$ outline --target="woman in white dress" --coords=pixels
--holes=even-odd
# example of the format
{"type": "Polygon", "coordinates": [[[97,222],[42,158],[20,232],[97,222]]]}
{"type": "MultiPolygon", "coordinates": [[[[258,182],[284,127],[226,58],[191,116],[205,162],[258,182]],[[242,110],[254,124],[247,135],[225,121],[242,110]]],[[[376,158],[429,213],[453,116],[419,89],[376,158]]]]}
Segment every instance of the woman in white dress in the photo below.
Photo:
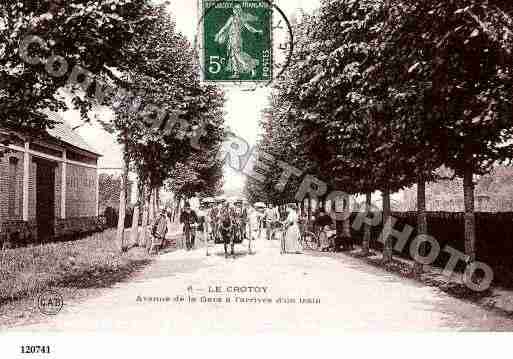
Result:
{"type": "Polygon", "coordinates": [[[300,242],[300,232],[298,220],[299,220],[295,204],[290,204],[286,206],[288,215],[285,224],[286,232],[283,245],[282,252],[285,253],[302,253],[302,248],[300,242]]]}

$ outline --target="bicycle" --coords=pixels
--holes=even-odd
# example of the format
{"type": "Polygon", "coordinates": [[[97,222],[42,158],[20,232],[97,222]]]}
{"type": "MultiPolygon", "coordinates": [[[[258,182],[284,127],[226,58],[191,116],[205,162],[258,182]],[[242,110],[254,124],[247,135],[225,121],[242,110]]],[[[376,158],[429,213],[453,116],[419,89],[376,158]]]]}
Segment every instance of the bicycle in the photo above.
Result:
{"type": "Polygon", "coordinates": [[[277,222],[274,224],[275,228],[275,238],[276,236],[276,235],[281,234],[279,238],[280,240],[280,254],[282,254],[282,256],[285,252],[285,244],[286,228],[284,224],[280,222],[277,222]]]}
{"type": "Polygon", "coordinates": [[[189,250],[194,250],[195,248],[195,242],[196,236],[199,226],[199,224],[195,223],[190,223],[192,224],[185,225],[184,228],[184,232],[186,244],[186,249],[189,250]]]}
{"type": "Polygon", "coordinates": [[[301,243],[304,249],[309,250],[315,250],[326,251],[333,247],[333,242],[336,234],[329,235],[328,230],[324,227],[319,230],[318,234],[311,231],[304,231],[301,235],[301,243]],[[329,244],[326,246],[322,244],[329,244]]]}
{"type": "Polygon", "coordinates": [[[303,231],[305,232],[301,233],[300,239],[303,249],[308,250],[318,250],[320,246],[320,243],[319,238],[314,232],[308,231],[303,231]]]}

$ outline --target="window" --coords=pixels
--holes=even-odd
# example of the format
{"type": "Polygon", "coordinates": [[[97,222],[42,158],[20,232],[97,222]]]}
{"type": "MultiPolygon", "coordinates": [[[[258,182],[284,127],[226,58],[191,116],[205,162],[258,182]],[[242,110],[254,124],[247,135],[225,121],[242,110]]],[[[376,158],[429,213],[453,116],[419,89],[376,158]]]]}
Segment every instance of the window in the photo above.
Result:
{"type": "Polygon", "coordinates": [[[18,193],[17,194],[18,180],[17,176],[18,166],[18,159],[13,157],[9,159],[9,175],[8,190],[8,214],[10,218],[13,218],[19,216],[18,193]]]}

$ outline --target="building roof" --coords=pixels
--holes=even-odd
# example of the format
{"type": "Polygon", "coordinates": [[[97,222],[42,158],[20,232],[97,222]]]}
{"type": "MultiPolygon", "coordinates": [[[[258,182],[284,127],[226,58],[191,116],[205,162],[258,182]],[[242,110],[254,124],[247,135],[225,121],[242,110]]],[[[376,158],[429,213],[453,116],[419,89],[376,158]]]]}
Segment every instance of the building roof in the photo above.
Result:
{"type": "Polygon", "coordinates": [[[77,133],[73,130],[59,114],[51,113],[47,115],[50,119],[56,122],[53,129],[47,129],[47,133],[52,137],[82,150],[89,152],[98,156],[103,156],[91,146],[77,133]]]}

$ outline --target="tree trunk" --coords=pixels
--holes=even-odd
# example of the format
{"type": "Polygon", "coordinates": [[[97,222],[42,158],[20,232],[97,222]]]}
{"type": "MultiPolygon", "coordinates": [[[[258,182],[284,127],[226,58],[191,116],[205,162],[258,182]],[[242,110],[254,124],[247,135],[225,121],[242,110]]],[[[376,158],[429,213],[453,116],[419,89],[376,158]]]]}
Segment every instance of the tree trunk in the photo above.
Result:
{"type": "Polygon", "coordinates": [[[351,213],[350,204],[350,197],[348,196],[349,197],[343,199],[343,215],[344,213],[343,222],[343,234],[346,239],[352,238],[351,237],[351,232],[350,217],[351,213]]]}
{"type": "MultiPolygon", "coordinates": [[[[382,192],[383,208],[383,226],[390,220],[391,214],[391,210],[390,191],[387,189],[382,192]]],[[[392,236],[388,236],[384,238],[383,251],[383,262],[386,263],[390,262],[392,259],[392,236]]]]}
{"type": "Polygon", "coordinates": [[[116,236],[116,240],[119,245],[121,252],[126,251],[127,247],[125,242],[124,233],[125,218],[126,214],[128,175],[129,161],[128,157],[127,138],[126,139],[127,134],[125,130],[125,137],[123,165],[123,173],[121,179],[120,197],[119,214],[117,232],[116,236]]]}
{"type": "Polygon", "coordinates": [[[180,212],[181,196],[179,195],[177,195],[177,201],[175,211],[174,222],[176,223],[178,220],[179,222],[180,212]]]}
{"type": "Polygon", "coordinates": [[[142,232],[139,238],[139,246],[144,247],[146,246],[146,234],[148,221],[149,207],[149,201],[148,199],[146,187],[143,188],[142,199],[143,207],[142,222],[141,226],[142,228],[142,232]]]}
{"type": "Polygon", "coordinates": [[[465,254],[469,256],[470,261],[475,261],[475,224],[474,201],[474,191],[473,174],[472,170],[470,166],[465,169],[463,183],[464,181],[464,209],[465,231],[464,235],[465,241],[465,254]]]}
{"type": "Polygon", "coordinates": [[[336,208],[335,201],[331,201],[330,204],[329,212],[327,212],[332,218],[335,225],[336,234],[335,243],[335,251],[339,251],[340,247],[343,243],[345,234],[344,222],[345,214],[344,201],[342,204],[342,208],[336,208]]]}
{"type": "MultiPolygon", "coordinates": [[[[426,184],[423,179],[419,179],[417,183],[417,235],[425,235],[428,233],[427,226],[426,201],[426,184]]],[[[423,272],[423,267],[422,263],[416,262],[414,264],[414,274],[419,275],[423,272]]],[[[419,250],[420,255],[425,256],[427,253],[427,243],[423,242],[419,250]]]]}
{"type": "Polygon", "coordinates": [[[175,193],[173,193],[173,197],[171,207],[171,217],[170,219],[173,224],[175,220],[175,218],[176,207],[177,197],[175,193]]]}
{"type": "MultiPolygon", "coordinates": [[[[149,192],[147,195],[147,205],[148,219],[147,226],[149,226],[150,232],[152,227],[153,226],[154,218],[149,215],[152,215],[151,211],[152,207],[151,205],[152,191],[151,187],[149,188],[149,192]]],[[[151,233],[149,236],[148,230],[146,231],[144,246],[145,244],[145,248],[149,251],[151,247],[151,243],[152,239],[151,233]],[[147,235],[148,237],[147,239],[146,237],[147,235]]]]}
{"type": "Polygon", "coordinates": [[[310,197],[308,197],[308,215],[307,224],[310,225],[312,213],[311,211],[312,209],[312,201],[310,197]]]}
{"type": "Polygon", "coordinates": [[[130,244],[135,246],[138,242],[139,232],[139,219],[140,209],[138,203],[134,208],[132,221],[131,232],[130,244]]]}
{"type": "MultiPolygon", "coordinates": [[[[371,232],[371,228],[370,224],[366,223],[364,223],[364,233],[362,245],[362,253],[366,255],[369,254],[370,250],[371,232]]],[[[366,217],[368,218],[371,210],[372,193],[367,191],[366,195],[366,199],[365,208],[366,217]]]]}
{"type": "Polygon", "coordinates": [[[140,203],[144,202],[142,201],[141,200],[141,195],[139,192],[139,187],[137,184],[134,189],[135,193],[135,197],[137,201],[134,206],[133,216],[132,220],[130,244],[134,246],[138,244],[139,227],[139,223],[140,203]]]}
{"type": "Polygon", "coordinates": [[[159,215],[159,213],[157,205],[157,197],[158,189],[154,189],[154,192],[152,202],[153,209],[154,219],[159,215]]]}
{"type": "Polygon", "coordinates": [[[148,200],[149,212],[149,220],[150,224],[153,224],[155,218],[154,203],[154,189],[152,188],[150,188],[149,201],[148,200]]]}

